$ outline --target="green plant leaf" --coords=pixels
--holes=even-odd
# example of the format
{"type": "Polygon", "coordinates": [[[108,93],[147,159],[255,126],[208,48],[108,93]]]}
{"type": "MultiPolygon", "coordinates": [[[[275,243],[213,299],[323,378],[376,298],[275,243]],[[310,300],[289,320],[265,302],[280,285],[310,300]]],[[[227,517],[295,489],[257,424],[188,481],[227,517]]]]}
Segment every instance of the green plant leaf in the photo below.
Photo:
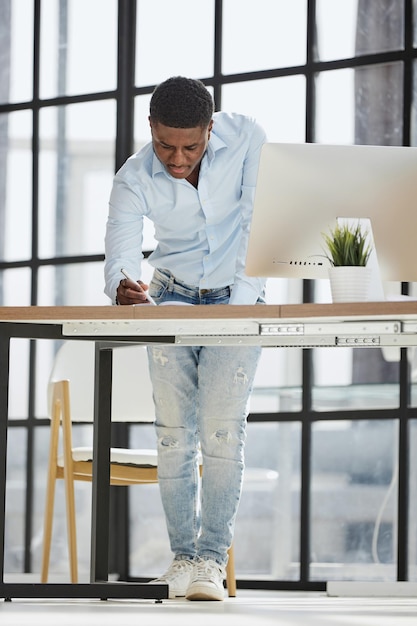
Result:
{"type": "Polygon", "coordinates": [[[326,249],[326,257],[333,266],[366,266],[372,251],[371,245],[367,243],[368,232],[362,228],[359,222],[355,225],[342,224],[342,225],[337,224],[334,229],[329,229],[329,233],[322,233],[326,249]]]}

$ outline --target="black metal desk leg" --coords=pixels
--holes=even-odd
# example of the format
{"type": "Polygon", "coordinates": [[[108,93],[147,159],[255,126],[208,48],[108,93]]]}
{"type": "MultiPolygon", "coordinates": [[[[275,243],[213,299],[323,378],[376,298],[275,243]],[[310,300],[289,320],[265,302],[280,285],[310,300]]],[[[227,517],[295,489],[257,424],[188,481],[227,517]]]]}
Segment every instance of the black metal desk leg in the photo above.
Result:
{"type": "Polygon", "coordinates": [[[5,517],[6,495],[6,478],[7,456],[7,437],[8,415],[9,379],[9,365],[10,343],[10,336],[0,335],[0,582],[4,582],[4,561],[5,539],[5,517]]]}
{"type": "Polygon", "coordinates": [[[108,580],[109,528],[109,509],[110,487],[109,483],[110,471],[111,418],[112,380],[112,349],[101,349],[97,342],[95,358],[94,422],[92,504],[91,555],[91,565],[90,578],[91,582],[108,580]]]}

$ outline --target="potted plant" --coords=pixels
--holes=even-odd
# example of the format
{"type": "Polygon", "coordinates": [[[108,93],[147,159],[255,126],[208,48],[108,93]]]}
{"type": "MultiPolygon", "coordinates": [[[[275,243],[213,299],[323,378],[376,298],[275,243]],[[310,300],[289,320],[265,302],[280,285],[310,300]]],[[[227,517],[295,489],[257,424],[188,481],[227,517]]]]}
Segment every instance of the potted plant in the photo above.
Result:
{"type": "Polygon", "coordinates": [[[359,221],[354,224],[346,222],[339,223],[327,233],[322,233],[325,245],[325,255],[330,264],[329,273],[330,282],[333,302],[347,302],[368,300],[371,272],[368,263],[372,250],[372,246],[369,242],[369,234],[359,221]]]}

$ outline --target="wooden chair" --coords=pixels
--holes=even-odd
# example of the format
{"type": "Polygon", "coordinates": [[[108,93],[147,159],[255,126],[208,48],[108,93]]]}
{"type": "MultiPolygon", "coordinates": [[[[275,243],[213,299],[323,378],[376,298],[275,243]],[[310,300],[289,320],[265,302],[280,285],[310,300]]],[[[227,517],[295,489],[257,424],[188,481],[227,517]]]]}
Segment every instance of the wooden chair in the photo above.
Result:
{"type": "MultiPolygon", "coordinates": [[[[51,422],[48,472],[44,521],[44,534],[41,573],[41,582],[46,583],[48,579],[54,510],[56,480],[64,479],[65,489],[68,550],[71,582],[78,583],[78,569],[74,481],[92,481],[92,447],[72,447],[72,422],[93,423],[94,375],[94,342],[68,341],[61,346],[56,355],[48,384],[48,403],[51,422]]],[[[136,345],[113,349],[112,421],[129,422],[154,422],[154,407],[145,346],[136,345]],[[140,407],[131,401],[133,394],[125,392],[136,388],[140,401],[140,407]]],[[[157,483],[157,449],[138,449],[110,448],[110,485],[123,486],[157,483]]],[[[229,551],[229,559],[226,571],[226,582],[229,596],[233,598],[236,594],[233,545],[229,551]]]]}

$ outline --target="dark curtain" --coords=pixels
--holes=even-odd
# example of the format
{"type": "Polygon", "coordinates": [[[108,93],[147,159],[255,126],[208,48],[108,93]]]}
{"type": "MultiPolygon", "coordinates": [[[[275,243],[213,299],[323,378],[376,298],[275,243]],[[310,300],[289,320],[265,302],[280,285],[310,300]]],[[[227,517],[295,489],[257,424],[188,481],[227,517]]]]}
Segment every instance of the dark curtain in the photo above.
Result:
{"type": "MultiPolygon", "coordinates": [[[[403,94],[402,85],[403,80],[401,63],[357,68],[355,72],[355,143],[363,145],[402,145],[403,94]]],[[[356,41],[356,55],[387,51],[401,46],[403,38],[403,0],[359,0],[358,5],[356,41]]],[[[381,383],[398,382],[399,376],[398,362],[386,362],[380,349],[353,350],[353,383],[381,383]]]]}

